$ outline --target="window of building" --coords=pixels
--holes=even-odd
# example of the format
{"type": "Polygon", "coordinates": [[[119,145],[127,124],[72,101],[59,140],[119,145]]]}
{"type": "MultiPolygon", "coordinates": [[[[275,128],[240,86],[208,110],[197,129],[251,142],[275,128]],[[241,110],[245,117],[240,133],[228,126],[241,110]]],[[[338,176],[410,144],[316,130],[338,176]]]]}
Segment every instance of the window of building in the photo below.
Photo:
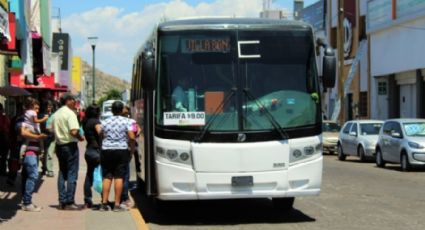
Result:
{"type": "Polygon", "coordinates": [[[359,21],[359,40],[367,39],[366,28],[366,17],[364,16],[360,16],[359,21]]]}
{"type": "Polygon", "coordinates": [[[387,95],[387,82],[378,82],[378,95],[387,95]]]}
{"type": "Polygon", "coordinates": [[[368,114],[368,100],[367,102],[368,97],[368,93],[366,92],[360,92],[359,99],[359,116],[362,117],[366,117],[368,114]]]}
{"type": "Polygon", "coordinates": [[[330,43],[331,47],[337,47],[337,28],[335,27],[331,29],[331,36],[330,43]]]}

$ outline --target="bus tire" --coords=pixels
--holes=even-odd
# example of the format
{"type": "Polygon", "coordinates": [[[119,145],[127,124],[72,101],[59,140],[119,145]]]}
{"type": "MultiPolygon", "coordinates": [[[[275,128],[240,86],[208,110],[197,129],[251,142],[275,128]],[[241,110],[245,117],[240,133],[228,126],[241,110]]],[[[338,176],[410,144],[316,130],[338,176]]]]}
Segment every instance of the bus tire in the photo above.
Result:
{"type": "Polygon", "coordinates": [[[286,197],[282,198],[272,198],[273,206],[275,209],[285,211],[290,211],[293,209],[293,205],[295,200],[295,197],[286,197]]]}

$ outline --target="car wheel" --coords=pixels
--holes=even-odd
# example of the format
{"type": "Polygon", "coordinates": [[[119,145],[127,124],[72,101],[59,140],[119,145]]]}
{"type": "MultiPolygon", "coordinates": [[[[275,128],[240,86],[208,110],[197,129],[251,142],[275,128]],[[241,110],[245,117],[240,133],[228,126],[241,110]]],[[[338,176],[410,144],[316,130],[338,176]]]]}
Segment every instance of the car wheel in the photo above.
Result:
{"type": "Polygon", "coordinates": [[[345,161],[346,157],[346,156],[343,152],[343,150],[341,144],[339,144],[337,148],[338,159],[341,161],[345,161]]]}
{"type": "Polygon", "coordinates": [[[366,160],[365,152],[363,147],[361,146],[359,146],[358,151],[358,155],[360,159],[361,162],[365,162],[366,160]]]}
{"type": "Polygon", "coordinates": [[[273,206],[275,209],[285,211],[289,211],[293,209],[293,206],[295,198],[293,197],[286,197],[282,198],[272,198],[273,206]]]}
{"type": "Polygon", "coordinates": [[[379,167],[385,167],[385,162],[382,157],[382,153],[380,149],[377,149],[376,152],[376,165],[379,167]]]}
{"type": "Polygon", "coordinates": [[[408,157],[406,153],[402,153],[401,158],[401,167],[402,171],[406,172],[411,170],[411,165],[409,161],[408,157]]]}

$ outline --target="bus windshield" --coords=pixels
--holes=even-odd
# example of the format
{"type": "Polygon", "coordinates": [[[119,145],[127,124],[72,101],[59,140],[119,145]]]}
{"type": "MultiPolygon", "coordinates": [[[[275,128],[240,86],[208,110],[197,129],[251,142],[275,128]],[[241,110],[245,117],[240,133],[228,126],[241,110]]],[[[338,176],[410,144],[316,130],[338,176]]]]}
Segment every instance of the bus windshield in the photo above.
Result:
{"type": "Polygon", "coordinates": [[[269,130],[277,128],[271,120],[275,120],[282,129],[318,124],[319,92],[312,34],[309,30],[294,31],[274,30],[212,31],[204,30],[202,31],[174,31],[162,32],[159,36],[157,98],[156,123],[160,126],[165,126],[185,130],[200,130],[214,117],[212,124],[208,129],[212,131],[269,130]]]}

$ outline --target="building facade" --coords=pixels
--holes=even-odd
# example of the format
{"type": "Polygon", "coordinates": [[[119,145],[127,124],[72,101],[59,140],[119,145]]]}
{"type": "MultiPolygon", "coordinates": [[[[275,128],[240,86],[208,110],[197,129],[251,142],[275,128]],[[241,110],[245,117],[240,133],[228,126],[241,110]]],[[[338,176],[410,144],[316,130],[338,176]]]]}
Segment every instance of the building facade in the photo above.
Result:
{"type": "MultiPolygon", "coordinates": [[[[0,0],[0,37],[2,41],[0,44],[0,86],[11,86],[23,88],[30,92],[30,94],[41,102],[42,109],[48,100],[54,100],[58,98],[60,92],[68,91],[67,85],[60,85],[56,80],[54,69],[52,66],[52,31],[51,0],[0,0]]],[[[13,116],[22,108],[23,97],[19,96],[0,95],[0,100],[5,103],[8,115],[13,116]]]]}
{"type": "Polygon", "coordinates": [[[425,44],[424,40],[425,36],[425,0],[371,0],[367,2],[367,33],[370,39],[371,94],[371,106],[376,109],[372,111],[371,118],[383,119],[399,117],[406,118],[425,118],[425,44]]]}

